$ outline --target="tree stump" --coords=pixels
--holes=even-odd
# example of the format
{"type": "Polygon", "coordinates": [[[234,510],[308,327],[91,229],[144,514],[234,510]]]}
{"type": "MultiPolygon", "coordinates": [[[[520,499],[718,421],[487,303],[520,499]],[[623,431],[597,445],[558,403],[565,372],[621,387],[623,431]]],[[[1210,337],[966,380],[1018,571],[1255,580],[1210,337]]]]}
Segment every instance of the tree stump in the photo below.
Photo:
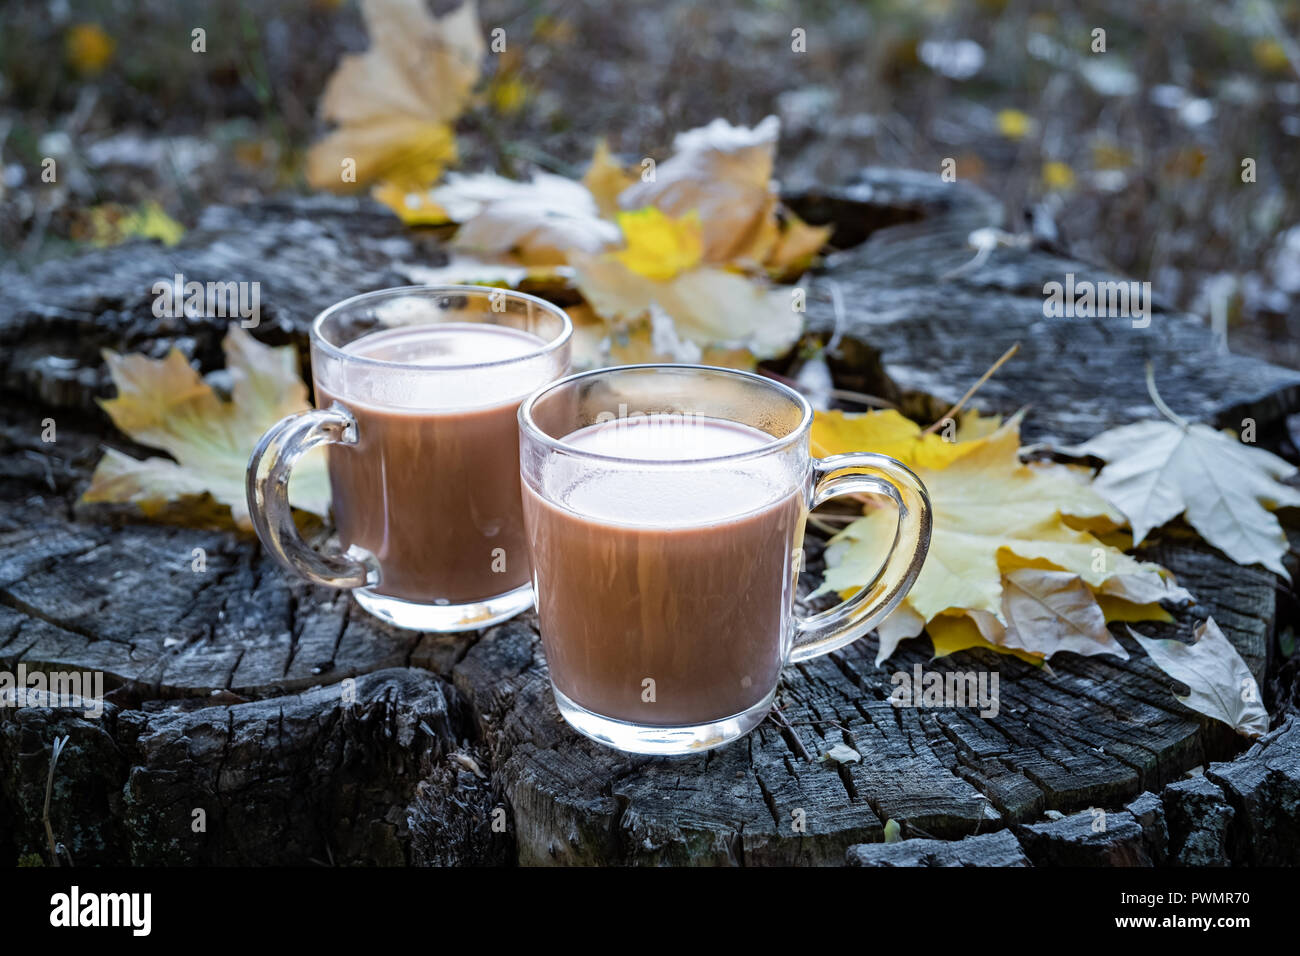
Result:
{"type": "MultiPolygon", "coordinates": [[[[111,702],[101,720],[49,708],[0,711],[0,859],[45,853],[41,809],[52,740],[71,737],[55,773],[51,824],[77,863],[937,864],[1174,861],[1297,862],[1300,724],[1289,716],[1247,753],[1234,733],[1181,707],[1170,683],[1117,624],[1130,661],[1059,654],[1046,669],[978,651],[930,662],[926,639],[905,643],[885,668],[874,667],[875,638],[785,672],[775,714],[743,741],[693,758],[629,758],[579,737],[556,714],[532,613],[482,632],[446,637],[396,630],[355,609],[346,595],[307,586],[282,572],[247,534],[142,523],[120,513],[75,507],[104,444],[134,451],[93,402],[110,391],[100,348],[161,354],[176,345],[206,372],[220,366],[225,319],[153,317],[153,284],[181,273],[187,280],[261,282],[263,342],[304,344],[315,312],[348,295],[403,283],[444,256],[437,233],[412,233],[365,201],[299,197],[241,208],[212,207],[178,247],[139,242],[48,264],[0,282],[0,444],[0,666],[104,672],[111,702]],[[894,709],[889,674],[923,663],[928,670],[998,669],[1001,711],[990,720],[961,709],[894,709]],[[1223,805],[1223,834],[1192,832],[1201,816],[1183,812],[1191,799],[1223,805]],[[1108,809],[1118,823],[1098,838],[1077,825],[1090,808],[1108,809]],[[860,764],[817,759],[838,742],[859,751],[860,764]],[[1199,765],[1209,783],[1194,791],[1169,786],[1199,765]],[[891,819],[910,840],[878,849],[891,819]],[[41,441],[42,419],[56,419],[57,442],[41,441]],[[206,551],[206,572],[191,570],[196,547],[206,551]]],[[[935,419],[1016,340],[1023,350],[977,394],[977,407],[1007,414],[1026,404],[1025,440],[1074,441],[1148,414],[1143,367],[1153,361],[1165,400],[1184,415],[1227,426],[1253,417],[1261,442],[1281,442],[1286,416],[1300,410],[1300,374],[1224,352],[1195,318],[1158,310],[1144,330],[1123,319],[1044,319],[1043,284],[1069,273],[1098,280],[1105,272],[1027,243],[997,249],[975,269],[969,233],[1000,224],[1000,210],[980,191],[917,173],[867,169],[854,184],[787,197],[806,220],[833,223],[839,251],[807,278],[810,329],[826,337],[836,321],[826,285],[836,283],[846,310],[834,372],[851,387],[893,399],[919,419],[935,419]]],[[[1278,581],[1265,571],[1241,568],[1176,526],[1157,533],[1142,554],[1169,567],[1199,600],[1156,631],[1184,636],[1211,614],[1262,680],[1278,628],[1278,581]]]]}

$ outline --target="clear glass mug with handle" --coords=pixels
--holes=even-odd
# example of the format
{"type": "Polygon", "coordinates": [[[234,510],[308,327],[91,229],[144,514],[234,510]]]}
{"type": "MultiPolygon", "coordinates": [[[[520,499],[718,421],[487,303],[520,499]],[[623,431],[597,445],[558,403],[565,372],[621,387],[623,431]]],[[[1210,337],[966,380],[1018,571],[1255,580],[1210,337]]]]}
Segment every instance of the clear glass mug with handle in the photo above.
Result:
{"type": "Polygon", "coordinates": [[[772,705],[782,667],[838,649],[867,633],[899,604],[919,573],[929,546],[932,508],[919,477],[893,458],[865,452],[815,459],[808,448],[813,409],[799,393],[756,374],[704,366],[648,365],[602,369],[570,376],[539,390],[519,410],[524,508],[543,646],[559,711],[575,730],[622,751],[650,754],[690,753],[726,744],[758,725],[772,705]],[[807,513],[832,498],[860,494],[886,496],[899,513],[892,547],[872,581],[834,608],[803,618],[793,611],[807,513]]]}
{"type": "Polygon", "coordinates": [[[433,632],[480,628],[531,607],[532,594],[520,499],[517,410],[524,396],[567,372],[572,325],[564,310],[530,295],[487,287],[397,287],[356,296],[326,309],[311,324],[310,349],[317,408],[285,418],[266,432],[250,460],[246,484],[250,513],[261,542],[281,564],[315,584],[350,589],[362,608],[398,626],[433,632]],[[344,550],[326,553],[308,547],[295,527],[287,495],[290,472],[305,451],[327,445],[333,515],[344,550]]]}

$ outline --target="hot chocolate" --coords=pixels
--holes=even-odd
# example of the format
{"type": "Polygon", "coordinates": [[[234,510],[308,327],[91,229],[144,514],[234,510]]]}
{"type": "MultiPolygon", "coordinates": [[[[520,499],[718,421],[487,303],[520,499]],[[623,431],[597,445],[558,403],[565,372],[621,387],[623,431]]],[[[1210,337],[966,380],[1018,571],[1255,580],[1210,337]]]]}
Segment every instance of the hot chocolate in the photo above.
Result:
{"type": "Polygon", "coordinates": [[[525,480],[524,508],[535,567],[535,588],[546,657],[555,688],[579,706],[607,717],[643,725],[673,726],[706,723],[743,712],[771,696],[788,647],[796,549],[801,546],[805,513],[803,497],[771,458],[743,458],[725,470],[691,467],[692,460],[757,450],[772,441],[772,435],[742,424],[711,418],[689,417],[665,423],[649,419],[626,419],[588,426],[564,437],[566,447],[623,461],[574,477],[559,454],[542,466],[538,488],[525,480]]]}
{"type": "MultiPolygon", "coordinates": [[[[517,410],[521,400],[534,385],[510,365],[489,376],[394,376],[382,367],[357,364],[331,391],[317,382],[317,402],[322,409],[337,401],[348,409],[357,422],[357,444],[329,446],[329,464],[335,520],[344,545],[357,544],[378,558],[382,578],[374,593],[422,603],[470,603],[525,585],[530,577],[520,498],[517,410]]],[[[517,329],[485,323],[448,322],[388,329],[363,336],[344,347],[348,355],[411,366],[466,366],[530,354],[546,344],[539,337],[517,329]]]]}

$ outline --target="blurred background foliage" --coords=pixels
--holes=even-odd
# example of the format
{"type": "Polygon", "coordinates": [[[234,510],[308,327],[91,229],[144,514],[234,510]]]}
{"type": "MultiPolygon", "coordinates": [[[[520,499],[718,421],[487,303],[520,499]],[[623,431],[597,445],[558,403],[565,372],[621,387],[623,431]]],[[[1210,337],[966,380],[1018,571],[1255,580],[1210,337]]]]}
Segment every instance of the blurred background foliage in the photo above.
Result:
{"type": "MultiPolygon", "coordinates": [[[[720,117],[750,125],[775,112],[783,121],[777,174],[787,187],[840,181],[867,163],[935,170],[952,157],[959,179],[974,181],[1004,201],[1012,229],[1033,230],[1079,258],[1148,280],[1166,303],[1195,312],[1226,334],[1228,346],[1300,368],[1300,70],[1300,3],[1246,0],[1218,3],[1174,2],[1021,3],[1010,0],[652,2],[481,0],[483,28],[504,27],[508,49],[489,58],[480,102],[457,125],[462,168],[518,175],[535,166],[579,176],[599,136],[627,159],[667,156],[675,133],[720,117]],[[806,53],[790,51],[794,28],[806,30],[806,53]],[[1106,53],[1091,51],[1096,28],[1105,29],[1106,53]],[[1256,183],[1241,181],[1246,157],[1256,164],[1256,183]]],[[[303,151],[322,131],[316,101],[340,54],[368,46],[356,0],[5,0],[0,18],[0,273],[138,234],[174,243],[207,204],[245,202],[304,186],[303,151]],[[41,162],[57,159],[58,182],[41,182],[41,162]],[[191,51],[195,28],[206,30],[206,53],[191,51]]],[[[458,0],[435,0],[439,14],[458,0]]]]}

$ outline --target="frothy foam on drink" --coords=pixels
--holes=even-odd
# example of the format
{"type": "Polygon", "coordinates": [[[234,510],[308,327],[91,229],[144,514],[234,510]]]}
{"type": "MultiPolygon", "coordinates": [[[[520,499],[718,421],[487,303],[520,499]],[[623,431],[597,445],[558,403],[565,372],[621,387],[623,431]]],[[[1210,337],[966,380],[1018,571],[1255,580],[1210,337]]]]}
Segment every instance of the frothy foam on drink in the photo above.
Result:
{"type": "Polygon", "coordinates": [[[577,514],[618,524],[657,527],[695,526],[725,520],[756,511],[791,493],[792,489],[786,466],[778,456],[764,456],[732,463],[708,463],[699,460],[759,450],[774,440],[770,434],[742,424],[699,416],[667,416],[625,419],[588,426],[565,437],[564,444],[593,454],[655,462],[681,462],[680,468],[627,463],[582,467],[564,456],[552,457],[543,476],[547,495],[577,514]]]}
{"type": "Polygon", "coordinates": [[[368,334],[348,345],[344,350],[351,354],[385,361],[424,366],[459,366],[511,359],[535,351],[544,344],[540,338],[522,330],[488,324],[468,323],[442,323],[444,324],[389,329],[368,334]]]}
{"type": "Polygon", "coordinates": [[[541,338],[523,330],[485,323],[450,322],[386,329],[368,334],[343,347],[348,355],[397,364],[408,368],[376,367],[353,363],[335,363],[327,374],[340,380],[329,384],[342,399],[395,409],[410,409],[426,413],[497,405],[521,400],[528,393],[553,379],[562,369],[556,368],[560,358],[552,354],[535,355],[548,344],[541,338]],[[483,366],[498,361],[506,364],[483,366]]]}

